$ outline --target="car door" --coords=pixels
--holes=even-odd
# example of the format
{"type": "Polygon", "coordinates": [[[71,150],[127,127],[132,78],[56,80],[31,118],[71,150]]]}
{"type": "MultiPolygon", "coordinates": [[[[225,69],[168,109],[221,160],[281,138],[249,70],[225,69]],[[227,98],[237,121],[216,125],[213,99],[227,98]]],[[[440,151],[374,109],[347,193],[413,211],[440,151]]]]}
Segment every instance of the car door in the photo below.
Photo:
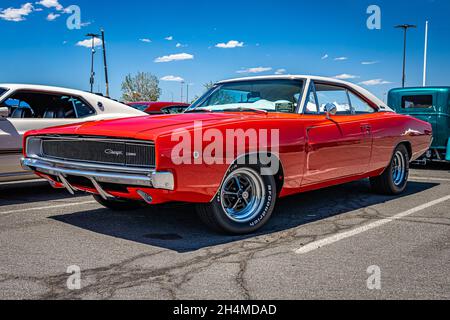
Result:
{"type": "Polygon", "coordinates": [[[369,119],[366,114],[357,114],[352,107],[351,99],[348,89],[328,83],[313,83],[309,94],[315,97],[309,99],[304,113],[313,120],[312,125],[306,128],[307,145],[304,180],[302,185],[310,185],[342,178],[360,175],[366,172],[369,166],[372,148],[372,138],[369,119]],[[337,113],[328,119],[324,109],[327,104],[334,104],[337,108],[337,113]]]}
{"type": "Polygon", "coordinates": [[[86,121],[86,117],[95,114],[95,110],[82,100],[80,98],[62,93],[55,93],[36,91],[24,91],[18,90],[2,100],[0,105],[7,106],[10,110],[10,114],[8,118],[4,118],[0,120],[0,160],[2,164],[0,171],[0,180],[8,180],[12,177],[26,174],[22,169],[20,165],[20,158],[22,155],[22,141],[24,133],[28,131],[86,121]]]}

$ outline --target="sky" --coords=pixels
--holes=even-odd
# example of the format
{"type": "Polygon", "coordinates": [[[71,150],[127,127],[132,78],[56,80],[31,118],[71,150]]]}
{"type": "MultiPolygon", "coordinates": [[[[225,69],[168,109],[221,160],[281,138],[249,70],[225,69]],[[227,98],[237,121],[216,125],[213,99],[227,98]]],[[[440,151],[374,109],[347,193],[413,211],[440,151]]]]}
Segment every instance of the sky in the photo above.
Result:
{"type": "MultiPolygon", "coordinates": [[[[0,0],[0,83],[28,83],[61,86],[89,91],[90,61],[90,49],[84,46],[87,33],[98,33],[101,28],[105,28],[111,92],[111,97],[121,99],[121,82],[127,74],[134,74],[140,71],[152,73],[159,78],[162,91],[161,100],[176,101],[181,99],[181,79],[185,81],[183,95],[186,100],[186,86],[189,85],[189,99],[202,94],[206,82],[239,77],[278,74],[307,74],[341,78],[362,85],[382,99],[391,88],[401,86],[403,43],[403,32],[393,27],[398,24],[415,24],[418,28],[408,31],[407,86],[418,86],[422,84],[425,27],[425,21],[429,20],[428,85],[449,85],[450,63],[450,0],[400,0],[396,1],[374,0],[318,0],[314,1],[290,0],[165,1],[49,0],[30,2],[26,0],[0,0]],[[67,20],[74,16],[66,9],[73,5],[80,7],[81,29],[68,29],[67,20]],[[374,12],[366,13],[371,4],[380,8],[380,20],[370,20],[380,23],[379,29],[368,29],[367,22],[374,12]]],[[[101,47],[98,47],[95,58],[96,81],[95,91],[103,92],[105,87],[101,47]]]]}

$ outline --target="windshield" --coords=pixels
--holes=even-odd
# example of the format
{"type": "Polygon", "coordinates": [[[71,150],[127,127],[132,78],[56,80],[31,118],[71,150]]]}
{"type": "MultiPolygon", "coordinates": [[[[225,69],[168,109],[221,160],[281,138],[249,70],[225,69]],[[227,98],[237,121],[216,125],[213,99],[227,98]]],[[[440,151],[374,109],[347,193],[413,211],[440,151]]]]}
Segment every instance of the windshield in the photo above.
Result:
{"type": "Polygon", "coordinates": [[[188,109],[187,112],[223,112],[236,110],[243,111],[255,111],[259,110],[269,112],[297,113],[298,105],[301,101],[301,95],[303,88],[303,80],[279,80],[265,80],[245,81],[219,84],[209,91],[188,109]]]}

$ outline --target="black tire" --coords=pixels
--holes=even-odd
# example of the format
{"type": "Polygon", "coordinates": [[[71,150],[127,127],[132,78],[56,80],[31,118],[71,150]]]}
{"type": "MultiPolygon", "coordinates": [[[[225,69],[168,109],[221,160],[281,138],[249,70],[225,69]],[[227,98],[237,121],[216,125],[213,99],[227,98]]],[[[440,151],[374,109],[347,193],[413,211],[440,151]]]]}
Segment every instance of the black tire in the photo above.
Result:
{"type": "Polygon", "coordinates": [[[133,210],[141,208],[146,205],[145,204],[145,203],[141,201],[123,200],[110,199],[106,200],[101,197],[102,196],[97,195],[93,195],[94,198],[98,203],[107,208],[114,211],[126,211],[133,210]]]}
{"type": "Polygon", "coordinates": [[[377,193],[387,195],[397,195],[403,193],[407,186],[409,176],[410,160],[409,153],[405,145],[401,144],[395,150],[391,162],[382,175],[370,179],[371,185],[373,190],[377,193]],[[399,157],[402,157],[404,162],[404,166],[403,168],[404,172],[403,175],[396,175],[396,168],[399,161],[399,157]]]}
{"type": "MultiPolygon", "coordinates": [[[[261,171],[259,167],[241,166],[235,165],[230,169],[224,182],[214,200],[210,203],[197,205],[197,212],[201,220],[208,226],[217,232],[236,235],[240,235],[252,233],[263,227],[270,218],[273,212],[277,196],[277,189],[275,179],[272,175],[261,175],[261,171]],[[243,206],[248,201],[253,202],[253,198],[258,198],[262,200],[255,200],[254,208],[246,219],[233,219],[226,210],[227,200],[224,199],[223,193],[227,185],[228,180],[239,174],[248,174],[248,176],[255,179],[255,189],[261,190],[260,197],[254,197],[253,191],[247,193],[248,198],[244,200],[244,195],[241,201],[243,206]],[[256,188],[256,183],[262,187],[256,188]]],[[[253,190],[248,187],[247,190],[253,190]]],[[[234,210],[229,208],[227,210],[234,210]]]]}

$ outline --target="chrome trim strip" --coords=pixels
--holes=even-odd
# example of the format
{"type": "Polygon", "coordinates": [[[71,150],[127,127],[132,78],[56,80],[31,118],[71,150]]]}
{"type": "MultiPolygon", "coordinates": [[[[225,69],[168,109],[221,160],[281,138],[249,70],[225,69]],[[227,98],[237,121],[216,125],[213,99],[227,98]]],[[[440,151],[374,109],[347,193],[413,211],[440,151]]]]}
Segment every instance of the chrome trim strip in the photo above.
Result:
{"type": "Polygon", "coordinates": [[[125,173],[118,171],[101,171],[89,170],[89,168],[69,168],[61,166],[57,163],[52,161],[45,161],[34,158],[23,158],[21,161],[22,167],[27,170],[35,171],[51,175],[58,176],[62,175],[67,176],[75,176],[84,177],[90,179],[95,179],[96,182],[110,183],[128,186],[143,186],[157,189],[174,190],[174,175],[170,172],[147,171],[143,174],[136,173],[132,174],[125,173]]]}
{"type": "Polygon", "coordinates": [[[55,159],[45,158],[37,156],[33,156],[29,159],[41,160],[40,161],[52,163],[69,168],[76,169],[83,169],[99,171],[113,172],[128,173],[145,174],[149,174],[154,170],[147,168],[148,169],[129,167],[109,165],[102,165],[89,162],[80,162],[70,161],[55,159]]]}
{"type": "Polygon", "coordinates": [[[123,139],[119,138],[115,139],[110,137],[92,136],[76,136],[54,135],[49,135],[47,136],[31,136],[28,138],[37,138],[46,140],[60,140],[64,141],[68,140],[85,141],[110,142],[119,142],[143,144],[151,146],[153,146],[156,144],[152,141],[140,140],[127,139],[123,139]]]}

